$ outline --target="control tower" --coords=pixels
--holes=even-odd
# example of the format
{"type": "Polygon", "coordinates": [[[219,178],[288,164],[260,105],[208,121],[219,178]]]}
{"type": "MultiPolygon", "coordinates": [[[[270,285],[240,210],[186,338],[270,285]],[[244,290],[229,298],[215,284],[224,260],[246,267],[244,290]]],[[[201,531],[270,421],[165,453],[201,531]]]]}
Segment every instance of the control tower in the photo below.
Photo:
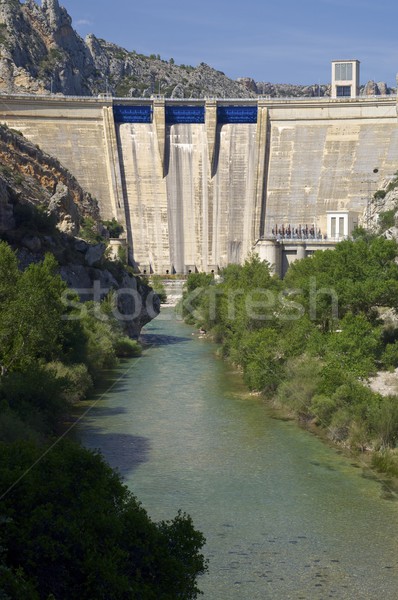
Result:
{"type": "Polygon", "coordinates": [[[337,98],[343,97],[350,98],[356,98],[359,94],[360,61],[356,60],[337,60],[332,62],[332,74],[331,83],[332,83],[331,98],[337,98]]]}

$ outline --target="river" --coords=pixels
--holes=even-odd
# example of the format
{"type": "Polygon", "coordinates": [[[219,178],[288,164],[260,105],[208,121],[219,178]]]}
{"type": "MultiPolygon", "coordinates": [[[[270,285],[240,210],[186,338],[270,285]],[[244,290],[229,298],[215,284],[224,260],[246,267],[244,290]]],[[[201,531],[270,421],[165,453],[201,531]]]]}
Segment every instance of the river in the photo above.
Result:
{"type": "Polygon", "coordinates": [[[293,422],[275,419],[262,400],[247,393],[238,374],[215,356],[215,345],[192,334],[194,329],[175,319],[173,309],[169,308],[143,330],[143,338],[146,348],[142,358],[124,362],[117,371],[114,386],[93,408],[80,425],[79,435],[85,447],[100,448],[109,463],[118,468],[128,485],[155,520],[173,518],[179,509],[189,513],[207,540],[205,552],[210,561],[209,573],[200,579],[199,586],[204,592],[203,600],[314,600],[331,598],[349,600],[389,600],[398,598],[398,502],[386,498],[380,483],[368,477],[362,468],[293,422]]]}

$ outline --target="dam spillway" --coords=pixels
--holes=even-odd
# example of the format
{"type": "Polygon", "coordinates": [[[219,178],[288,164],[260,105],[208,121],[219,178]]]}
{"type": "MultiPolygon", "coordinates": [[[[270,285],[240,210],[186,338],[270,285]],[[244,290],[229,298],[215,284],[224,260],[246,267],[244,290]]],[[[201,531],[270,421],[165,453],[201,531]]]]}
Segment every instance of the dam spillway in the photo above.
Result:
{"type": "Polygon", "coordinates": [[[81,185],[97,198],[103,219],[116,218],[125,228],[131,255],[138,271],[165,273],[217,270],[232,262],[242,262],[261,238],[269,238],[277,224],[312,226],[322,233],[326,232],[328,211],[341,211],[360,215],[373,193],[398,170],[398,135],[397,102],[395,96],[325,99],[194,100],[135,99],[1,96],[0,119],[57,158],[75,175],[81,185]]]}

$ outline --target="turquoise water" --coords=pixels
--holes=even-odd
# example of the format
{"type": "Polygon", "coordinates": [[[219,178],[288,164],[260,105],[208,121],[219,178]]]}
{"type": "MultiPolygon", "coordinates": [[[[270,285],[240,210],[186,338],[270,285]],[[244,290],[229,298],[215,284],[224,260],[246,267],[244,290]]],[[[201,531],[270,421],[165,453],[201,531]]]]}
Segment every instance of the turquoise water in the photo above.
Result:
{"type": "Polygon", "coordinates": [[[179,508],[192,515],[196,527],[203,532],[207,540],[205,551],[210,560],[210,571],[199,581],[205,600],[370,599],[398,599],[398,502],[384,499],[380,484],[364,476],[363,470],[294,423],[274,419],[262,400],[246,393],[239,376],[214,356],[216,346],[192,334],[192,328],[176,320],[168,308],[161,316],[146,327],[142,336],[147,347],[142,358],[126,362],[117,372],[118,379],[111,390],[94,407],[80,426],[80,437],[87,447],[100,448],[110,464],[118,468],[129,486],[155,520],[173,518],[179,508]]]}

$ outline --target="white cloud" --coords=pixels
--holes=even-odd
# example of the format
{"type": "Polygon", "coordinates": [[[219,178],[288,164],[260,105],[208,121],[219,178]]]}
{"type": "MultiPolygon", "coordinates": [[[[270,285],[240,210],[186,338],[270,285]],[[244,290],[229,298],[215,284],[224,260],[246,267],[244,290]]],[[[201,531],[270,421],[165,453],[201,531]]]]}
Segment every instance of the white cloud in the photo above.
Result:
{"type": "Polygon", "coordinates": [[[93,24],[93,22],[89,20],[85,19],[80,19],[76,21],[76,25],[79,26],[92,26],[93,24]]]}

